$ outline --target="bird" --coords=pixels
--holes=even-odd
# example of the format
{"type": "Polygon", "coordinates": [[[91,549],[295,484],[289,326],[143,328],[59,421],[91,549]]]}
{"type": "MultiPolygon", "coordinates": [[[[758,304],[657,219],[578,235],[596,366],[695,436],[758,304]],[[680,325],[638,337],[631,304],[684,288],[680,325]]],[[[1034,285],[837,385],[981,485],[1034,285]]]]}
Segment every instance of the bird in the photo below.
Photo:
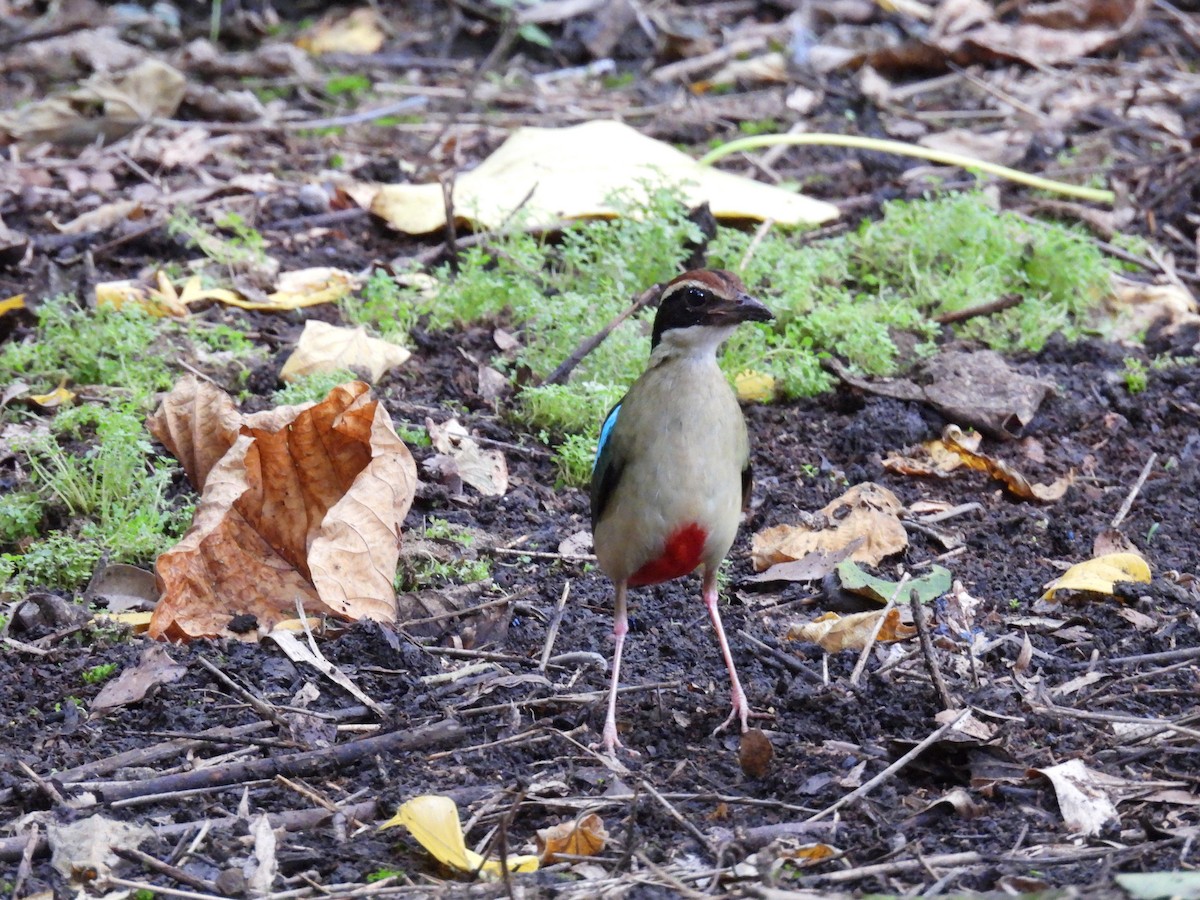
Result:
{"type": "Polygon", "coordinates": [[[628,630],[627,589],[656,584],[683,577],[703,567],[701,593],[729,673],[732,699],[730,716],[713,733],[726,729],[736,718],[745,734],[750,709],[735,667],[718,608],[718,568],[731,547],[750,493],[752,479],[747,428],[739,403],[717,361],[717,350],[743,322],[768,322],[775,317],[765,304],[751,296],[738,276],[721,269],[696,269],[679,274],[664,287],[653,325],[648,366],[603,420],[592,472],[590,500],[594,550],[599,566],[614,585],[614,648],[605,722],[599,747],[611,757],[621,745],[616,729],[616,702],[623,648],[628,630]]]}

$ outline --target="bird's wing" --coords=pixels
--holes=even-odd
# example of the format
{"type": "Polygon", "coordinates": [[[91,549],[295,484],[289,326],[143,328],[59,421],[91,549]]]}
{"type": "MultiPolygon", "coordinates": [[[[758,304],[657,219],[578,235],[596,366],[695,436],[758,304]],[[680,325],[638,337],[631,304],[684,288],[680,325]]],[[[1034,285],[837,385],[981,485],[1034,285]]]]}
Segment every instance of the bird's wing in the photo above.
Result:
{"type": "Polygon", "coordinates": [[[613,431],[622,405],[619,401],[607,414],[601,429],[596,456],[593,465],[590,499],[593,530],[600,519],[616,487],[625,464],[624,455],[620,450],[617,442],[613,440],[613,431]]]}
{"type": "Polygon", "coordinates": [[[745,511],[749,506],[751,498],[753,481],[752,470],[752,466],[748,458],[741,472],[742,500],[742,510],[745,511]]]}

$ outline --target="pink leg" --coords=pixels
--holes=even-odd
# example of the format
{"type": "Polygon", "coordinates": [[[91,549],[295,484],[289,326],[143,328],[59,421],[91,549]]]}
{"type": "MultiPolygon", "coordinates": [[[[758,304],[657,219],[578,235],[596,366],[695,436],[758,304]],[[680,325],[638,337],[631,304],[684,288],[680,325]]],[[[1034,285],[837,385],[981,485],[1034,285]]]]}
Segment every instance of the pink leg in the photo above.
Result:
{"type": "Polygon", "coordinates": [[[705,568],[702,591],[704,601],[710,616],[730,676],[732,699],[732,708],[728,718],[712,733],[716,734],[727,728],[736,717],[740,722],[742,733],[748,730],[749,707],[745,693],[740,683],[723,627],[718,607],[717,576],[717,567],[705,568]]]}
{"type": "Polygon", "coordinates": [[[627,584],[622,581],[615,584],[614,623],[614,635],[615,641],[610,688],[609,692],[606,717],[603,731],[601,747],[608,756],[614,756],[616,748],[623,746],[619,740],[616,725],[616,704],[623,645],[628,630],[627,607],[627,584]]]}

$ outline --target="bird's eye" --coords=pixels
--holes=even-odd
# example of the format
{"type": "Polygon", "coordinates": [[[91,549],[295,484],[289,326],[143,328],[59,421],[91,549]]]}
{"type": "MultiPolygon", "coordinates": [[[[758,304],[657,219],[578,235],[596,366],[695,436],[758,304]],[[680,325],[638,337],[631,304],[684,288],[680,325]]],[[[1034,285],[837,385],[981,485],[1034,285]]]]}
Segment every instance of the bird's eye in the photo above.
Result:
{"type": "Polygon", "coordinates": [[[708,298],[707,292],[699,288],[691,287],[686,290],[684,297],[685,305],[690,309],[698,309],[706,303],[708,298]]]}

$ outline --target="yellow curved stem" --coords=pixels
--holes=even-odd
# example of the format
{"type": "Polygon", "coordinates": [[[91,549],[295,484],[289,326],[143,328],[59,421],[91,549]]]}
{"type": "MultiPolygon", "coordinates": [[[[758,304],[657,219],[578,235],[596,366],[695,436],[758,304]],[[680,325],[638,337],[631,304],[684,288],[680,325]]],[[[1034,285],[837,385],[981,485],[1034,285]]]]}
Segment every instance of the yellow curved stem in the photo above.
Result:
{"type": "Polygon", "coordinates": [[[989,174],[1031,187],[1094,202],[1112,204],[1115,200],[1114,191],[1073,185],[1040,177],[962,154],[936,150],[898,141],[828,133],[760,135],[733,140],[716,148],[699,159],[700,165],[709,165],[733,153],[780,145],[813,145],[836,146],[894,154],[922,159],[941,164],[956,166],[989,174]]]}

